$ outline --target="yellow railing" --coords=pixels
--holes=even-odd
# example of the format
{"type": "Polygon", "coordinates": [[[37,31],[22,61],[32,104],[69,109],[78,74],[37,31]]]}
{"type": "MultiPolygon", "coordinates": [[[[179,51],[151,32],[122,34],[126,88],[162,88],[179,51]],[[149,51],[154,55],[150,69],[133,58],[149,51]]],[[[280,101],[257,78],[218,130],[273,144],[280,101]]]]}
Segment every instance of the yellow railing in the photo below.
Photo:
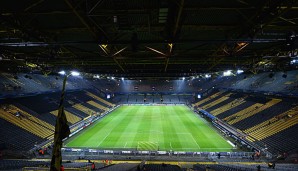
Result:
{"type": "Polygon", "coordinates": [[[113,107],[116,105],[103,99],[99,97],[94,94],[87,91],[86,90],[86,95],[87,95],[105,104],[109,106],[113,107]]]}

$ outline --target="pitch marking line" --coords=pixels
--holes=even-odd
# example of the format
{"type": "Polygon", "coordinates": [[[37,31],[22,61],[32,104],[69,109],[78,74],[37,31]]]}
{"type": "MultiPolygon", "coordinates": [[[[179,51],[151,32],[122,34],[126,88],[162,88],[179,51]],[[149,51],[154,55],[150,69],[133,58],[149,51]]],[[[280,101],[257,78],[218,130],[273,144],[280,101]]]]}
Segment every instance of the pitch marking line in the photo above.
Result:
{"type": "Polygon", "coordinates": [[[230,148],[200,148],[203,149],[232,149],[230,148]]]}
{"type": "MultiPolygon", "coordinates": [[[[74,138],[72,139],[65,144],[66,145],[67,145],[71,142],[75,140],[82,135],[84,135],[82,133],[83,131],[82,130],[77,133],[73,135],[76,135],[72,137],[74,138]]],[[[97,122],[96,122],[90,126],[86,128],[84,132],[88,131],[88,129],[90,129],[96,126],[97,124],[97,122]]],[[[66,139],[69,140],[69,139],[70,138],[66,139]]]]}
{"type": "Polygon", "coordinates": [[[101,142],[97,145],[98,148],[100,144],[109,136],[111,132],[108,132],[110,133],[106,135],[102,140],[103,141],[99,141],[101,142]]]}
{"type": "Polygon", "coordinates": [[[193,140],[199,148],[200,150],[201,148],[194,138],[192,134],[189,133],[191,136],[193,140]]]}
{"type": "Polygon", "coordinates": [[[171,149],[173,149],[171,143],[170,141],[170,145],[171,149]]]}
{"type": "Polygon", "coordinates": [[[127,140],[124,146],[124,148],[126,148],[127,142],[127,140]]]}

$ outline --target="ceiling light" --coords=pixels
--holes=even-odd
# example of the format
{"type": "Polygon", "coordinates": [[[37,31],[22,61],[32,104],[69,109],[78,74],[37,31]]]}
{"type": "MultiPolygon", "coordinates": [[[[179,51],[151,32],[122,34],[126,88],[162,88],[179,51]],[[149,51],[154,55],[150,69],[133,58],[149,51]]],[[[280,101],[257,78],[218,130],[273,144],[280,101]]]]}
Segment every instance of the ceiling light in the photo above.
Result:
{"type": "Polygon", "coordinates": [[[79,76],[81,74],[79,72],[75,71],[71,71],[70,75],[71,74],[73,76],[79,76]]]}

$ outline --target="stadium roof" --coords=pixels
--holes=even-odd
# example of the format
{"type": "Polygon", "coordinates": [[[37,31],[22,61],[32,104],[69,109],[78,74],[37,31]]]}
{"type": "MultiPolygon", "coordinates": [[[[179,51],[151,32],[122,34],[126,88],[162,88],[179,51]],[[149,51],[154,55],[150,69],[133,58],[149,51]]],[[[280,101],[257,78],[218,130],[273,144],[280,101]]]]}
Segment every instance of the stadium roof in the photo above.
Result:
{"type": "Polygon", "coordinates": [[[271,67],[280,70],[291,69],[290,62],[297,54],[297,47],[298,5],[297,0],[203,0],[197,1],[181,0],[49,0],[1,0],[0,5],[1,16],[0,29],[0,67],[13,71],[25,68],[37,68],[48,71],[63,69],[71,69],[75,68],[81,71],[92,73],[106,73],[121,75],[190,75],[196,73],[220,71],[227,69],[243,69],[255,72],[260,68],[271,67]]]}

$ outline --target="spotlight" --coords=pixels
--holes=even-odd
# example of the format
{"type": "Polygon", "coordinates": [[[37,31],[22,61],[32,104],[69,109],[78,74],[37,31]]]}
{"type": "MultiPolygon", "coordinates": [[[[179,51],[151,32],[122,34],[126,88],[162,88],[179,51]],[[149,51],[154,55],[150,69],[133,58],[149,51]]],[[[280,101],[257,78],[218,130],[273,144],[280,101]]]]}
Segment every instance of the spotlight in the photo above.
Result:
{"type": "Polygon", "coordinates": [[[225,71],[223,72],[223,76],[228,76],[232,75],[232,71],[230,70],[225,71]]]}
{"type": "Polygon", "coordinates": [[[210,78],[212,76],[210,74],[206,74],[205,77],[206,78],[210,78]]]}
{"type": "Polygon", "coordinates": [[[74,76],[79,76],[81,74],[79,72],[75,71],[71,71],[71,75],[74,76]]]}
{"type": "Polygon", "coordinates": [[[66,72],[62,70],[63,71],[59,71],[58,74],[63,75],[67,74],[66,73],[66,72]]]}
{"type": "Polygon", "coordinates": [[[237,74],[240,74],[244,72],[243,70],[238,69],[237,72],[237,74]]]}

